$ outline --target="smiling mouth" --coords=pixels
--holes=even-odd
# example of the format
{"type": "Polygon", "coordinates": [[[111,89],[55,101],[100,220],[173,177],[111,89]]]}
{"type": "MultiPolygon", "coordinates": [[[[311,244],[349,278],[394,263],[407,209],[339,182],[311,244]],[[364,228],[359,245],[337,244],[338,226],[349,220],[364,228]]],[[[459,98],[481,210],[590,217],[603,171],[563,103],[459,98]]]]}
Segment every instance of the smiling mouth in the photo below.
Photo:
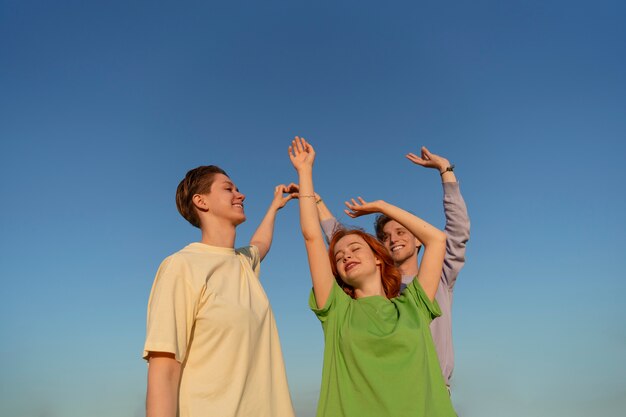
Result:
{"type": "Polygon", "coordinates": [[[346,264],[344,268],[346,272],[347,272],[353,268],[354,267],[358,265],[359,264],[355,262],[351,262],[347,264],[346,264]]]}
{"type": "Polygon", "coordinates": [[[243,209],[243,204],[237,203],[235,204],[233,204],[233,206],[239,208],[243,209]]]}
{"type": "Polygon", "coordinates": [[[396,245],[391,248],[391,252],[395,252],[400,250],[404,248],[404,245],[396,245]]]}

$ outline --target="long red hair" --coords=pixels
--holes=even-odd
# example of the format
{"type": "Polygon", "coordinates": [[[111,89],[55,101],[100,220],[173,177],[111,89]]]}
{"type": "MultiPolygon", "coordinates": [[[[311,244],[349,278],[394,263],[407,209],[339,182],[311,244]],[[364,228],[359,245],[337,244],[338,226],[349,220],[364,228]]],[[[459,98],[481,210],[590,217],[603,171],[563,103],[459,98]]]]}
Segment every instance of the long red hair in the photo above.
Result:
{"type": "Polygon", "coordinates": [[[342,238],[349,235],[357,235],[362,238],[381,262],[381,280],[384,291],[387,298],[392,298],[397,296],[400,292],[401,280],[401,274],[399,270],[395,265],[388,251],[379,240],[370,234],[360,229],[353,228],[349,229],[345,228],[339,228],[332,236],[329,246],[329,257],[332,271],[338,284],[350,297],[355,298],[355,291],[353,287],[345,283],[339,276],[335,260],[334,251],[337,242],[342,238]]]}

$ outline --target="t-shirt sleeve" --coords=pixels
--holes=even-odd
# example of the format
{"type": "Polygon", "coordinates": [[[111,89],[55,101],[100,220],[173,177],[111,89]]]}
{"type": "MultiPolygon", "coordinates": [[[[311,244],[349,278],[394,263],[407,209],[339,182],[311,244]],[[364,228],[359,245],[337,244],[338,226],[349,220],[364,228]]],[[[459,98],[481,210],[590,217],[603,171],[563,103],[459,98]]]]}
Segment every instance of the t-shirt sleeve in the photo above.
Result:
{"type": "Polygon", "coordinates": [[[350,299],[350,298],[337,283],[335,279],[333,279],[333,284],[328,298],[324,306],[320,308],[318,308],[313,289],[311,290],[309,300],[309,306],[316,315],[319,320],[323,323],[327,320],[330,314],[339,306],[345,305],[350,299]]]}
{"type": "Polygon", "coordinates": [[[177,361],[182,362],[184,361],[197,309],[199,295],[194,291],[189,279],[188,272],[183,261],[172,256],[163,261],[158,270],[154,281],[148,304],[146,341],[144,347],[143,358],[148,359],[149,352],[164,352],[173,353],[177,361]]]}
{"type": "Polygon", "coordinates": [[[427,295],[416,277],[407,287],[405,291],[417,305],[419,310],[425,315],[429,322],[437,317],[441,316],[441,311],[437,300],[431,301],[427,295]]]}
{"type": "Polygon", "coordinates": [[[260,255],[258,247],[251,245],[253,246],[249,246],[237,249],[237,252],[245,258],[246,258],[250,265],[256,276],[259,277],[260,271],[260,255]]]}

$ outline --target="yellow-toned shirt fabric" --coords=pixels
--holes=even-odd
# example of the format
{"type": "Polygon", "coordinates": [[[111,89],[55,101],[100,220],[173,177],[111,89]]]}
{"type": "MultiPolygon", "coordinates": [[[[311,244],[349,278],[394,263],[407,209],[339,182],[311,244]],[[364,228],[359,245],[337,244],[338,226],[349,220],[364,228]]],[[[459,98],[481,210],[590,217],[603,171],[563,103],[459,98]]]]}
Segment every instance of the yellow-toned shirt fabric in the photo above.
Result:
{"type": "Polygon", "coordinates": [[[147,360],[149,352],[171,352],[182,365],[181,381],[179,391],[179,417],[202,417],[206,416],[235,417],[252,416],[263,417],[294,416],[276,324],[270,304],[259,280],[260,262],[258,249],[253,246],[238,249],[215,247],[200,243],[192,243],[163,261],[155,277],[148,305],[147,332],[143,355],[147,360]]]}

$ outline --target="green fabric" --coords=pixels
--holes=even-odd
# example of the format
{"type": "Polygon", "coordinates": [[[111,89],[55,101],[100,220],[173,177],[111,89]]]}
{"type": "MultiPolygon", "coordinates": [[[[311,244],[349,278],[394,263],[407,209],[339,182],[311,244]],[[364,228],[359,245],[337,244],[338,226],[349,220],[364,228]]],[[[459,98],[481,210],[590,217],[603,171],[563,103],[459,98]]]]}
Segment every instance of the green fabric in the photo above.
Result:
{"type": "Polygon", "coordinates": [[[335,283],[325,306],[318,308],[312,291],[309,300],[309,305],[322,324],[325,338],[324,360],[320,396],[317,413],[317,417],[456,417],[443,378],[429,328],[430,321],[441,314],[438,304],[429,300],[418,281],[414,279],[402,294],[391,300],[381,296],[372,296],[353,300],[335,283]]]}

